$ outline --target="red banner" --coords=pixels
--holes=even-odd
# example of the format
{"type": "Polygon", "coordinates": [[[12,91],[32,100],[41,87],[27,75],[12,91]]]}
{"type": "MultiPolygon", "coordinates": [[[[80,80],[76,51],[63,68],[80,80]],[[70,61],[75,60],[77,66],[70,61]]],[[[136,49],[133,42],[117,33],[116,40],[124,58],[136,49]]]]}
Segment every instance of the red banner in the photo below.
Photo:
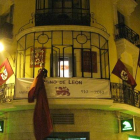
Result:
{"type": "Polygon", "coordinates": [[[45,63],[45,49],[41,48],[36,48],[38,49],[33,50],[33,48],[31,48],[30,61],[30,66],[32,69],[34,63],[35,68],[36,67],[40,67],[40,64],[45,63]]]}
{"type": "Polygon", "coordinates": [[[120,59],[119,58],[112,72],[114,74],[120,78],[125,81],[133,87],[133,88],[137,85],[133,77],[129,72],[128,70],[120,59]]]}
{"type": "Polygon", "coordinates": [[[6,82],[13,73],[14,73],[8,60],[7,58],[0,66],[0,85],[1,85],[6,82]]]}

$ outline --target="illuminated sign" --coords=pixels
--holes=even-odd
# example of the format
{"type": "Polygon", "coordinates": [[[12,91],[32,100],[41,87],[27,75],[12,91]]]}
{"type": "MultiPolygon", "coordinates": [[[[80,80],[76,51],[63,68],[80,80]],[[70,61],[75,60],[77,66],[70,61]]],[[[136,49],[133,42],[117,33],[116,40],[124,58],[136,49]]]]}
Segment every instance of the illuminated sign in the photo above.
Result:
{"type": "Polygon", "coordinates": [[[4,128],[4,121],[0,121],[0,132],[3,132],[4,128]]]}
{"type": "Polygon", "coordinates": [[[130,131],[134,130],[133,119],[129,119],[125,120],[121,120],[121,130],[122,132],[126,131],[130,131]]]}
{"type": "Polygon", "coordinates": [[[140,140],[140,137],[138,136],[129,135],[129,136],[128,140],[140,140]]]}

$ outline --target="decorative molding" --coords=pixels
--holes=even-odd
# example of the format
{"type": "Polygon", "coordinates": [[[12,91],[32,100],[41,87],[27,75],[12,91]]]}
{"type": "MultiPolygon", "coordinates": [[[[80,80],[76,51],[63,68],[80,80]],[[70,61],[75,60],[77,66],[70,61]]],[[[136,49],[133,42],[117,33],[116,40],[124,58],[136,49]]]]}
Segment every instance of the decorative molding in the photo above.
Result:
{"type": "Polygon", "coordinates": [[[121,14],[124,14],[126,16],[130,16],[131,14],[134,10],[137,5],[137,3],[133,0],[113,0],[113,4],[116,5],[119,11],[123,13],[121,14]]]}
{"type": "Polygon", "coordinates": [[[8,12],[10,10],[10,6],[14,4],[14,0],[0,0],[0,15],[1,15],[8,12]]]}
{"type": "Polygon", "coordinates": [[[109,40],[108,39],[110,36],[108,33],[102,30],[95,27],[82,26],[72,25],[58,25],[60,26],[56,25],[58,26],[38,26],[29,28],[22,31],[16,35],[16,40],[18,41],[20,38],[29,33],[37,32],[42,31],[51,31],[55,30],[56,31],[61,31],[63,30],[66,31],[64,30],[69,31],[85,31],[92,32],[102,35],[105,39],[109,40]]]}
{"type": "Polygon", "coordinates": [[[125,52],[129,53],[132,57],[133,61],[133,72],[134,70],[133,75],[135,72],[135,68],[137,67],[137,63],[139,54],[139,48],[127,40],[125,39],[121,39],[116,41],[117,54],[118,58],[121,58],[121,55],[125,52]]]}

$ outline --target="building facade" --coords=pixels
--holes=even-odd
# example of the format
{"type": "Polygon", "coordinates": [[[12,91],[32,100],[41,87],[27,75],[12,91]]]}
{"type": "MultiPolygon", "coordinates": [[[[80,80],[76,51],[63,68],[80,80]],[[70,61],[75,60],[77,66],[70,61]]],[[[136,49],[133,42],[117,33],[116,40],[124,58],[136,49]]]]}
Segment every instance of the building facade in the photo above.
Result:
{"type": "Polygon", "coordinates": [[[140,78],[140,69],[138,65],[139,50],[140,18],[140,0],[110,0],[106,1],[102,0],[26,0],[7,0],[4,2],[0,0],[0,41],[5,45],[5,51],[1,53],[0,64],[7,58],[8,58],[14,73],[4,84],[0,86],[0,140],[35,140],[33,125],[33,115],[35,103],[28,103],[28,94],[29,88],[33,80],[37,75],[43,63],[45,67],[47,76],[44,80],[53,124],[53,131],[49,137],[43,140],[95,140],[99,139],[104,140],[129,140],[140,139],[140,132],[139,128],[140,118],[140,78]],[[129,72],[134,78],[137,84],[134,89],[127,83],[112,73],[118,59],[122,61],[129,72]],[[127,131],[123,130],[124,124],[122,125],[123,120],[132,120],[133,124],[129,124],[132,128],[127,131]]]}

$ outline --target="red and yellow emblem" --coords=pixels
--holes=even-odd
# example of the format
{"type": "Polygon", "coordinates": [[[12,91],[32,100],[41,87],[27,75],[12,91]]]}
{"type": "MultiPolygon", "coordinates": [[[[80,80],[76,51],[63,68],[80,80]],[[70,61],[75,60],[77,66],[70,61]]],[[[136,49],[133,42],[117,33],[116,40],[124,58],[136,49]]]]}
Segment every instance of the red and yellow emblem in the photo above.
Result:
{"type": "Polygon", "coordinates": [[[0,85],[1,85],[7,81],[10,76],[14,73],[10,64],[7,58],[0,66],[0,85]]]}
{"type": "Polygon", "coordinates": [[[2,80],[6,80],[8,77],[8,73],[4,65],[0,70],[0,75],[2,79],[2,80]]]}

